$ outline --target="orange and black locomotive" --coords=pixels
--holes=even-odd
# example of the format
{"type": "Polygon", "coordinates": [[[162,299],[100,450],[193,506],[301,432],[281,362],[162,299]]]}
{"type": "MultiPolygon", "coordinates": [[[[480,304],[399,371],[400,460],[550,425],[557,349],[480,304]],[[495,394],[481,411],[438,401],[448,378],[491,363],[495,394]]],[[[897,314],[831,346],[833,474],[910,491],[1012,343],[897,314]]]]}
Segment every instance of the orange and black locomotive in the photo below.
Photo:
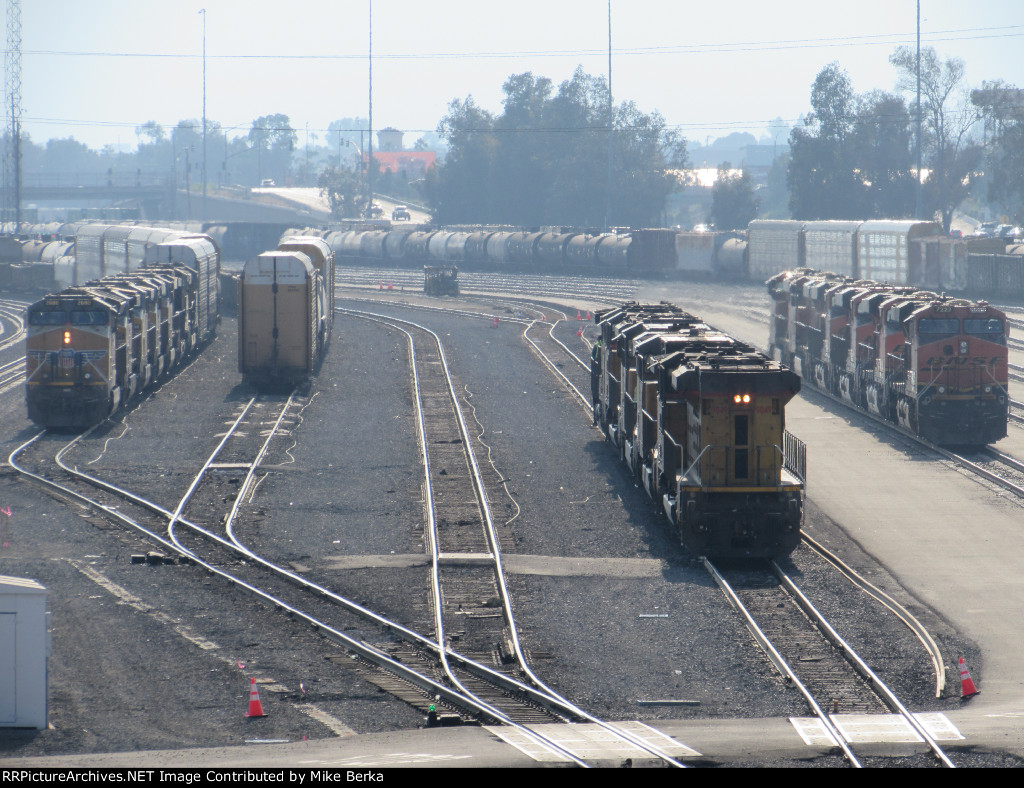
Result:
{"type": "Polygon", "coordinates": [[[766,283],[774,304],[769,341],[774,357],[814,381],[816,386],[858,407],[888,420],[915,434],[942,445],[983,445],[997,441],[1007,435],[1008,403],[1008,357],[1005,313],[985,302],[951,298],[909,287],[893,286],[803,268],[777,274],[766,283]]]}

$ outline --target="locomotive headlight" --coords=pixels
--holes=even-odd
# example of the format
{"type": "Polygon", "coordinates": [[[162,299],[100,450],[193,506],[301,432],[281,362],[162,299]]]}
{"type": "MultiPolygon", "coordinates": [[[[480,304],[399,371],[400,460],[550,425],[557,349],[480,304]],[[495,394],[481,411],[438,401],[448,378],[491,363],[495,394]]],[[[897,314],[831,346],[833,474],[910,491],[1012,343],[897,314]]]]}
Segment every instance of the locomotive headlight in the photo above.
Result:
{"type": "Polygon", "coordinates": [[[960,355],[966,355],[968,352],[968,340],[961,340],[959,344],[960,350],[960,355]]]}
{"type": "Polygon", "coordinates": [[[742,399],[744,404],[749,404],[751,400],[751,398],[749,394],[745,394],[742,399]]]}
{"type": "Polygon", "coordinates": [[[71,332],[67,330],[63,332],[63,343],[66,345],[71,343],[71,332]]]}
{"type": "Polygon", "coordinates": [[[751,396],[748,394],[739,395],[741,394],[735,394],[733,400],[734,398],[734,403],[738,404],[742,403],[745,404],[749,404],[751,400],[751,396]]]}
{"type": "Polygon", "coordinates": [[[946,387],[940,385],[938,388],[938,393],[941,394],[945,394],[946,392],[946,387]]]}

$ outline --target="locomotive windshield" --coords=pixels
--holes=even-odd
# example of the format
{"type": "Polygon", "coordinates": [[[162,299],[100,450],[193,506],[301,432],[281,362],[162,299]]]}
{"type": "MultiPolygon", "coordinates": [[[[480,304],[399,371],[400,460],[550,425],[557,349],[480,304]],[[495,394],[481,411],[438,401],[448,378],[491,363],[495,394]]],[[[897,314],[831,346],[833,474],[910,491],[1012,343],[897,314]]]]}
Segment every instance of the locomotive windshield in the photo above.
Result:
{"type": "Polygon", "coordinates": [[[1004,345],[1006,344],[1006,340],[1003,321],[997,318],[964,319],[964,332],[970,335],[977,336],[989,341],[1004,345]]]}
{"type": "Polygon", "coordinates": [[[67,313],[61,310],[44,311],[40,310],[30,312],[29,317],[29,325],[43,326],[64,325],[67,321],[67,313]]]}
{"type": "Polygon", "coordinates": [[[959,320],[955,318],[936,319],[932,318],[923,318],[918,321],[918,330],[922,343],[934,341],[952,336],[956,336],[959,332],[959,320]]]}
{"type": "Polygon", "coordinates": [[[104,311],[90,310],[88,311],[72,311],[70,314],[70,322],[74,325],[106,325],[108,321],[108,314],[104,311]]]}

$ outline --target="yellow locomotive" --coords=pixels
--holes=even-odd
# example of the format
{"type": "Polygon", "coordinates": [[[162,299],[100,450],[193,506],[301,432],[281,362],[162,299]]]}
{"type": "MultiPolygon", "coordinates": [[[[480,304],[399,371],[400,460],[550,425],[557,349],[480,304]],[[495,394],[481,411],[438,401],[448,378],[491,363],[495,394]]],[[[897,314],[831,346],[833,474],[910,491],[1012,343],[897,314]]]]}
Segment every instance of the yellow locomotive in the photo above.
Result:
{"type": "Polygon", "coordinates": [[[213,336],[217,322],[219,251],[205,235],[177,239],[152,248],[150,261],[133,271],[109,276],[47,296],[29,307],[26,346],[26,398],[29,418],[44,427],[84,428],[98,423],[177,367],[181,360],[213,336]]]}
{"type": "Polygon", "coordinates": [[[803,514],[805,451],[802,443],[785,430],[785,406],[800,389],[800,379],[794,372],[673,305],[631,303],[594,315],[602,336],[593,360],[595,421],[654,500],[659,500],[685,546],[694,554],[721,557],[785,556],[798,545],[803,514]]]}

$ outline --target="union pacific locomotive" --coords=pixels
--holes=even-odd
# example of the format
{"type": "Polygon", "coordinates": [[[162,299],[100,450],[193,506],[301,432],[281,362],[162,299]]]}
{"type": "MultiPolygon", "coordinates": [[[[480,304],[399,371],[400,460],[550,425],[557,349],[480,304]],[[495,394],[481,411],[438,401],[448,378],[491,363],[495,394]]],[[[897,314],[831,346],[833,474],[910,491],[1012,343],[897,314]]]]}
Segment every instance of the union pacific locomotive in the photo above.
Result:
{"type": "Polygon", "coordinates": [[[159,244],[147,250],[145,263],[134,271],[109,276],[47,296],[29,307],[26,347],[26,397],[29,418],[41,426],[83,428],[98,423],[181,364],[182,360],[213,336],[217,323],[219,252],[207,236],[191,236],[159,244]]]}
{"type": "Polygon", "coordinates": [[[816,386],[861,409],[865,409],[935,443],[946,445],[983,445],[997,441],[1007,435],[1008,401],[1008,358],[1005,314],[985,302],[949,298],[907,287],[897,287],[804,268],[780,273],[766,282],[773,304],[769,343],[774,357],[814,381],[816,386]]]}
{"type": "Polygon", "coordinates": [[[767,557],[788,555],[799,543],[803,514],[805,455],[804,444],[785,430],[785,406],[800,390],[800,378],[790,370],[673,305],[632,303],[594,314],[602,333],[592,363],[595,420],[652,498],[660,502],[684,544],[693,554],[717,557],[767,557]]]}

